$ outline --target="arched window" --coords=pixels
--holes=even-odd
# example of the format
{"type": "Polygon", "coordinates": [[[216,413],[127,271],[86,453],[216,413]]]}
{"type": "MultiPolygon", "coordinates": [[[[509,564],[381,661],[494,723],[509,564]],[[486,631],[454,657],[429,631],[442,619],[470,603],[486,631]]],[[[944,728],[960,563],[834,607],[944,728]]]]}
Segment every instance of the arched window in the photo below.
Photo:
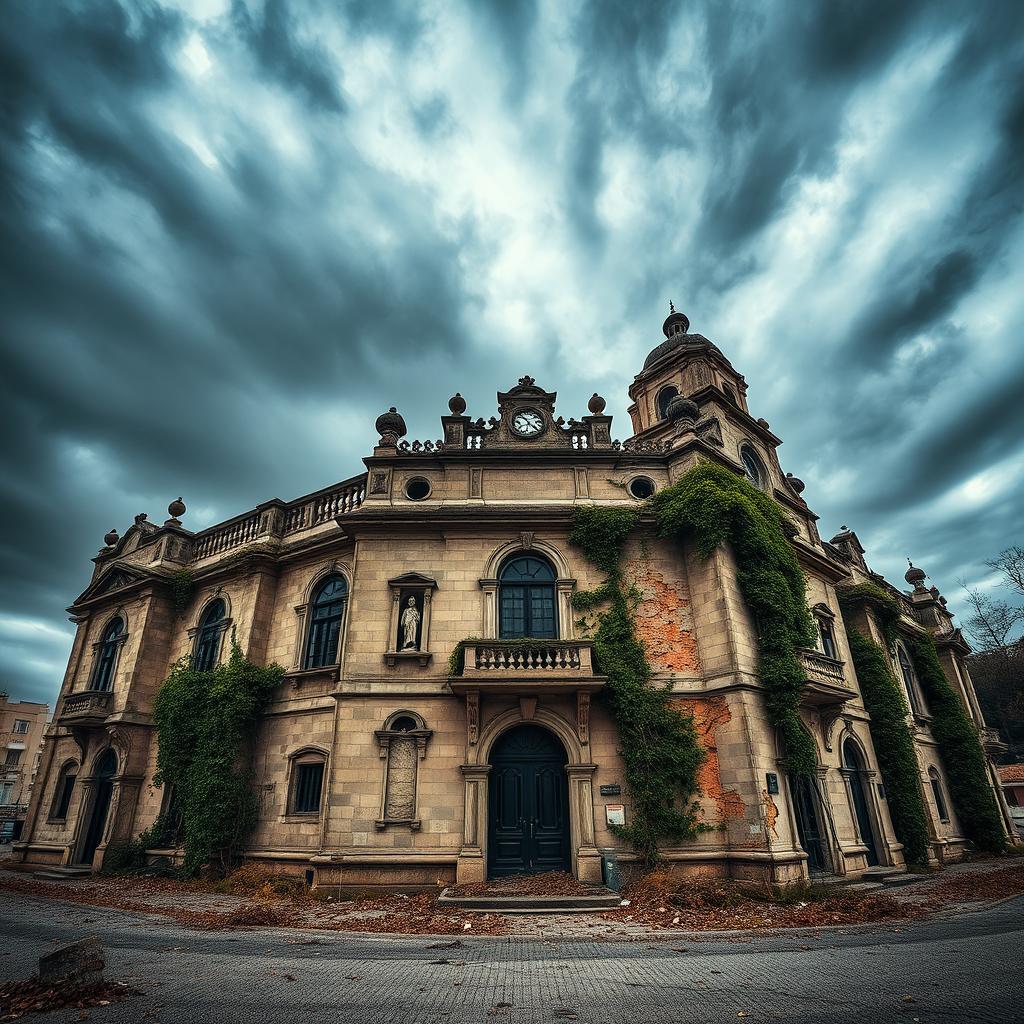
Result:
{"type": "Polygon", "coordinates": [[[822,652],[828,657],[834,660],[839,660],[838,649],[836,643],[833,625],[830,619],[822,615],[818,615],[817,620],[822,652]]]}
{"type": "Polygon", "coordinates": [[[923,706],[917,690],[917,682],[912,663],[902,643],[896,643],[896,656],[898,665],[913,714],[918,715],[923,714],[923,706]]]}
{"type": "Polygon", "coordinates": [[[763,490],[765,486],[767,478],[763,465],[751,446],[744,444],[740,451],[740,455],[747,480],[756,487],[763,490]]]}
{"type": "Polygon", "coordinates": [[[93,676],[90,686],[91,690],[108,691],[112,688],[117,661],[120,648],[125,638],[125,628],[123,620],[119,615],[107,625],[102,636],[97,654],[93,676]]]}
{"type": "Polygon", "coordinates": [[[656,402],[660,420],[668,418],[668,405],[679,393],[677,388],[673,386],[667,386],[658,391],[656,402]]]}
{"type": "Polygon", "coordinates": [[[557,638],[557,629],[555,590],[555,572],[547,560],[535,555],[522,555],[507,561],[499,575],[499,635],[500,639],[531,638],[557,638]]]}
{"type": "Polygon", "coordinates": [[[315,750],[301,751],[292,757],[291,784],[289,802],[289,814],[319,814],[321,803],[326,761],[324,754],[315,750]]]}
{"type": "Polygon", "coordinates": [[[225,628],[226,608],[224,601],[218,598],[208,606],[200,622],[192,664],[193,668],[198,671],[210,671],[218,664],[222,636],[225,628]]]}
{"type": "Polygon", "coordinates": [[[942,822],[948,822],[950,819],[942,788],[940,777],[936,768],[930,767],[928,770],[929,779],[938,815],[942,822]]]}
{"type": "Polygon", "coordinates": [[[335,664],[338,659],[339,639],[347,601],[347,583],[342,576],[336,575],[328,578],[319,586],[309,606],[310,621],[304,663],[305,668],[317,668],[335,664]]]}
{"type": "Polygon", "coordinates": [[[61,768],[54,791],[50,814],[50,820],[64,821],[67,817],[77,776],[77,765],[73,762],[69,762],[61,768]]]}

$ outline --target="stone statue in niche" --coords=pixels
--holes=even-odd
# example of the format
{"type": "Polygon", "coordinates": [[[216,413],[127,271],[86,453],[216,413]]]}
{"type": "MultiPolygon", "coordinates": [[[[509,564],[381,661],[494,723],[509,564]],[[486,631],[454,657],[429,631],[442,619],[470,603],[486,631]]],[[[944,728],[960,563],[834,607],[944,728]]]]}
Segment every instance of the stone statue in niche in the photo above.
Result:
{"type": "Polygon", "coordinates": [[[401,650],[419,650],[418,636],[421,616],[417,609],[415,596],[410,596],[407,601],[407,606],[403,612],[401,618],[402,641],[401,650]]]}

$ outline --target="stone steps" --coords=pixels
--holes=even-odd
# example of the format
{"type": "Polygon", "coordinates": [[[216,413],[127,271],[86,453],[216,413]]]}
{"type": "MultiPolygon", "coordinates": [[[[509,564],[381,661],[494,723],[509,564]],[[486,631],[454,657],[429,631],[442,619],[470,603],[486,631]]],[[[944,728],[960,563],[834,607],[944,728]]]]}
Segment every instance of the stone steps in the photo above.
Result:
{"type": "Polygon", "coordinates": [[[594,892],[582,895],[525,895],[503,896],[484,894],[469,896],[450,895],[446,889],[438,898],[438,905],[454,909],[512,914],[535,914],[589,912],[612,909],[619,906],[621,898],[618,894],[603,888],[595,888],[594,892]]]}
{"type": "Polygon", "coordinates": [[[881,884],[886,888],[894,888],[909,885],[926,879],[930,876],[921,874],[913,874],[904,872],[898,875],[890,876],[883,879],[881,884]]]}
{"type": "Polygon", "coordinates": [[[867,882],[855,882],[844,885],[843,890],[852,892],[864,893],[881,890],[886,887],[880,882],[869,881],[867,882]]]}
{"type": "Polygon", "coordinates": [[[40,869],[33,872],[33,877],[37,879],[66,881],[70,879],[88,877],[92,874],[92,868],[85,866],[76,866],[72,867],[56,867],[40,869]]]}

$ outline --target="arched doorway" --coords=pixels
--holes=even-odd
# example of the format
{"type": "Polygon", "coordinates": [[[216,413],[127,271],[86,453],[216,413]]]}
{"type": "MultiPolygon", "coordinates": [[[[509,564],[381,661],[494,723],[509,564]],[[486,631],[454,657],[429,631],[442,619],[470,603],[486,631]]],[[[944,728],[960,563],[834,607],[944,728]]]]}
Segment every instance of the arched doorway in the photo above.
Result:
{"type": "Polygon", "coordinates": [[[488,877],[561,870],[570,872],[568,792],[566,772],[567,753],[556,736],[544,728],[529,724],[511,729],[497,740],[491,752],[488,809],[488,877]]]}
{"type": "Polygon", "coordinates": [[[826,827],[815,780],[801,775],[790,778],[799,843],[808,856],[808,870],[811,875],[827,875],[832,868],[827,843],[826,827]]]}
{"type": "Polygon", "coordinates": [[[866,859],[869,866],[874,866],[880,864],[875,842],[868,802],[868,796],[864,784],[865,765],[860,751],[852,741],[847,739],[843,746],[843,760],[849,782],[852,804],[862,842],[867,848],[866,859]]]}
{"type": "Polygon", "coordinates": [[[82,848],[80,859],[82,863],[91,864],[97,848],[102,840],[104,833],[113,790],[113,778],[117,770],[117,758],[113,749],[108,749],[98,761],[94,774],[94,798],[88,827],[82,848]]]}

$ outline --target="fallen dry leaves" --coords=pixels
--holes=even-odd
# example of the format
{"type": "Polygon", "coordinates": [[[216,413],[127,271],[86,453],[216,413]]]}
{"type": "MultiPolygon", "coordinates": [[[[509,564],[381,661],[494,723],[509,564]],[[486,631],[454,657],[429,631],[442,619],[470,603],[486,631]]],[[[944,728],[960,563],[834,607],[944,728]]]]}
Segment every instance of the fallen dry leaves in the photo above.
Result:
{"type": "Polygon", "coordinates": [[[30,1013],[48,1012],[68,1007],[80,1009],[109,1005],[141,993],[126,984],[118,982],[102,982],[90,985],[57,985],[43,984],[37,978],[0,984],[0,1022],[16,1020],[30,1013]]]}

